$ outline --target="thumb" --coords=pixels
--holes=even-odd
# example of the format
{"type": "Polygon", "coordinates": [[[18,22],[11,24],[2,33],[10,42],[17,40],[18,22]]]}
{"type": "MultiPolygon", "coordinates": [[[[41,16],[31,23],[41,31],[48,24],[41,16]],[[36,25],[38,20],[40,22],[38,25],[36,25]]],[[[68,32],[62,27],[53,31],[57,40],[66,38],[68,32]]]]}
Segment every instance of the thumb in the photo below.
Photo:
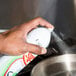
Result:
{"type": "Polygon", "coordinates": [[[48,51],[46,49],[37,45],[27,43],[27,48],[26,46],[27,50],[28,51],[32,53],[39,54],[37,55],[41,54],[44,54],[48,51]]]}

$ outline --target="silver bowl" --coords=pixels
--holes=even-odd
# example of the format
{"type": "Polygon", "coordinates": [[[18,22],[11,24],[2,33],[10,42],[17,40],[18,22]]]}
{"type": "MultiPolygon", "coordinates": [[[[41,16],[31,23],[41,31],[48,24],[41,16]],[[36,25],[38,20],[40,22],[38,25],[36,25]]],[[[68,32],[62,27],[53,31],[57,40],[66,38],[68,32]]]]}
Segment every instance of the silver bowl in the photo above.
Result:
{"type": "Polygon", "coordinates": [[[37,64],[33,69],[31,73],[31,76],[76,76],[76,54],[64,54],[66,55],[54,56],[56,57],[51,57],[37,64]]]}

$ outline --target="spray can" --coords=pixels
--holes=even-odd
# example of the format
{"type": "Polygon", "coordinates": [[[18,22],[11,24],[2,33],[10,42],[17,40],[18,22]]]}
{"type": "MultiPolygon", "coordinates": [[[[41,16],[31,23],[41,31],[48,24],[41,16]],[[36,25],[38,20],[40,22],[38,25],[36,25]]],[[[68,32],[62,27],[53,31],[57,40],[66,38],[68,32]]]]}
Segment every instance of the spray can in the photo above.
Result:
{"type": "MultiPolygon", "coordinates": [[[[26,64],[27,65],[38,55],[34,54],[28,52],[24,54],[19,56],[12,56],[4,55],[0,55],[0,76],[16,76],[17,73],[21,71],[25,66],[26,68],[26,64]]],[[[45,48],[48,47],[51,37],[51,33],[53,30],[54,29],[49,29],[44,27],[40,27],[38,28],[37,28],[33,30],[28,34],[27,38],[27,42],[30,43],[35,44],[41,46],[45,48]]]]}

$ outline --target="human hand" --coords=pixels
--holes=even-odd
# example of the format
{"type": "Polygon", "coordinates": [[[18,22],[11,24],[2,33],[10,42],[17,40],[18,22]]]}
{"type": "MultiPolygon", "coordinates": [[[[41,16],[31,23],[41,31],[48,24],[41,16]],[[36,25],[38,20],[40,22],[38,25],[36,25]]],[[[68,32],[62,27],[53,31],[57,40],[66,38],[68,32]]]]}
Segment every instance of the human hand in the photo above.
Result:
{"type": "Polygon", "coordinates": [[[26,23],[22,24],[18,26],[16,26],[11,29],[7,31],[2,33],[1,35],[0,33],[0,46],[1,44],[0,49],[0,53],[4,54],[15,55],[19,55],[23,54],[27,52],[29,52],[37,54],[44,54],[48,51],[42,47],[41,47],[37,45],[27,43],[26,38],[28,33],[33,29],[37,28],[38,25],[44,26],[48,28],[54,28],[50,23],[40,17],[36,17],[38,18],[33,19],[26,23]]]}

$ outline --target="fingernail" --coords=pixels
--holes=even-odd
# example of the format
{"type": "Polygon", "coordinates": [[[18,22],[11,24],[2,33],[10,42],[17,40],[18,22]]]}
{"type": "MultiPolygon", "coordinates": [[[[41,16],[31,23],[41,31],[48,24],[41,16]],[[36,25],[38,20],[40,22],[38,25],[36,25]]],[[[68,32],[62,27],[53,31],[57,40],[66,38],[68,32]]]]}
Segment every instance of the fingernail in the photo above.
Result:
{"type": "Polygon", "coordinates": [[[42,48],[41,54],[46,54],[47,52],[48,51],[44,48],[42,48]]]}

